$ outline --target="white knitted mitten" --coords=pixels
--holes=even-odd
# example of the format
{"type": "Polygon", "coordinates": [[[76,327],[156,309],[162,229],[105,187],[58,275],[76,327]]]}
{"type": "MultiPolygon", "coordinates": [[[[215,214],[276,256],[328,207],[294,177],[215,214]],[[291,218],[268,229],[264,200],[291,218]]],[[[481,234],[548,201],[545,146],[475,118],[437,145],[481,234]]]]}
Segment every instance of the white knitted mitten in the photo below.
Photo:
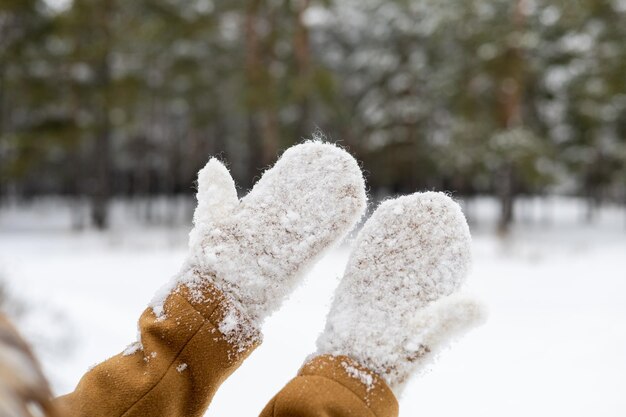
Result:
{"type": "Polygon", "coordinates": [[[414,194],[383,202],[364,226],[358,236],[343,278],[336,292],[324,332],[319,336],[317,354],[347,355],[383,377],[397,395],[411,374],[424,367],[449,340],[480,322],[484,315],[481,307],[472,300],[453,294],[460,287],[469,271],[471,262],[471,239],[468,226],[458,204],[442,193],[427,192],[414,194]]]}
{"type": "Polygon", "coordinates": [[[297,284],[303,273],[328,247],[345,237],[364,213],[366,200],[363,176],[357,163],[351,155],[334,145],[313,140],[287,149],[271,169],[267,170],[249,193],[239,201],[235,185],[226,167],[216,159],[211,159],[198,175],[198,204],[194,216],[194,227],[190,234],[188,262],[174,282],[162,290],[152,303],[156,316],[163,314],[163,300],[176,285],[184,284],[191,288],[207,280],[228,295],[239,312],[258,329],[265,318],[276,310],[297,284]]]}

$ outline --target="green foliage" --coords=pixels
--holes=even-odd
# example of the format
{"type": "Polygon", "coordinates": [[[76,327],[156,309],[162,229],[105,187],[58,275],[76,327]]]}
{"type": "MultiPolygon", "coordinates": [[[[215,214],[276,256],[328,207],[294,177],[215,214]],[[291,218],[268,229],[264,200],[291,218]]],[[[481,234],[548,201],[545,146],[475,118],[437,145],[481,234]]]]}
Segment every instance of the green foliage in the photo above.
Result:
{"type": "Polygon", "coordinates": [[[516,179],[520,182],[525,189],[538,191],[554,180],[554,169],[551,161],[553,153],[548,142],[536,136],[533,132],[523,128],[515,128],[495,133],[490,139],[487,146],[487,152],[484,160],[487,169],[493,172],[499,172],[505,166],[511,167],[514,171],[516,179]]]}
{"type": "Polygon", "coordinates": [[[102,165],[112,193],[188,192],[196,171],[211,153],[228,157],[237,180],[245,185],[285,147],[309,135],[318,127],[341,140],[364,162],[372,187],[393,191],[438,187],[469,194],[497,192],[502,171],[511,172],[511,193],[540,193],[558,185],[567,192],[615,197],[624,188],[626,163],[626,47],[626,10],[623,0],[578,0],[575,7],[567,0],[512,1],[508,0],[400,0],[282,1],[236,0],[225,2],[206,0],[74,0],[68,9],[53,12],[38,0],[0,1],[0,167],[3,182],[28,186],[39,177],[57,178],[48,191],[84,190],[96,183],[94,166],[103,143],[110,162],[102,165]]]}

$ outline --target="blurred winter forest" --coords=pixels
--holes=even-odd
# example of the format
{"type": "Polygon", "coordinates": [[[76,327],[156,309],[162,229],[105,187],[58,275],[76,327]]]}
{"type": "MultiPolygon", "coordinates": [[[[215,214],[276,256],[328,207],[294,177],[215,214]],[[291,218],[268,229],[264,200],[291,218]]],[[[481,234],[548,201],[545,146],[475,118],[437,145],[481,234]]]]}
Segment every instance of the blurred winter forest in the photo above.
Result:
{"type": "MultiPolygon", "coordinates": [[[[286,147],[317,135],[346,147],[362,164],[371,197],[370,210],[385,196],[431,189],[450,191],[461,203],[472,229],[474,265],[468,286],[490,309],[490,320],[443,355],[431,372],[412,381],[401,400],[401,416],[626,417],[624,382],[626,371],[626,109],[626,0],[0,0],[0,309],[13,320],[35,350],[57,395],[70,392],[89,366],[115,354],[136,339],[136,322],[153,293],[179,270],[186,258],[196,173],[213,154],[226,161],[243,195],[286,147]]],[[[279,313],[264,325],[264,343],[220,389],[207,416],[256,415],[311,354],[350,253],[350,239],[324,256],[279,313]]]]}
{"type": "Polygon", "coordinates": [[[230,0],[222,3],[211,0],[0,0],[0,205],[46,195],[64,195],[85,218],[76,224],[107,228],[111,201],[192,195],[195,174],[211,154],[226,160],[244,192],[282,150],[318,131],[345,146],[363,163],[372,197],[428,189],[448,190],[461,197],[494,196],[499,203],[499,225],[503,231],[513,221],[517,197],[560,195],[582,197],[587,203],[586,216],[591,220],[599,204],[626,205],[626,0],[230,0]]]}

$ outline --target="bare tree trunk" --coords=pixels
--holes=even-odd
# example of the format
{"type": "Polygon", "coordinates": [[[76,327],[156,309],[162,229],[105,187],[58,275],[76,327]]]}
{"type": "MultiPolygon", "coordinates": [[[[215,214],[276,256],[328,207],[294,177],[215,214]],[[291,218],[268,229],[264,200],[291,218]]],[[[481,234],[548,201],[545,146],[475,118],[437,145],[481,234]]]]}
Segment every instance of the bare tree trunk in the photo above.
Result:
{"type": "Polygon", "coordinates": [[[622,191],[623,191],[622,201],[623,205],[624,213],[624,225],[626,230],[626,184],[625,184],[622,191]]]}
{"type": "MultiPolygon", "coordinates": [[[[280,138],[280,125],[275,101],[271,96],[275,90],[272,77],[266,69],[267,64],[266,59],[269,52],[265,51],[259,31],[260,8],[261,10],[262,0],[250,0],[246,13],[244,27],[246,43],[246,59],[245,63],[249,101],[248,106],[248,149],[249,153],[248,162],[248,173],[251,180],[256,175],[258,168],[267,166],[274,161],[278,153],[280,138]]],[[[274,26],[270,18],[268,22],[270,28],[274,26]]]]}
{"type": "Polygon", "coordinates": [[[258,123],[253,112],[249,112],[247,119],[247,149],[248,153],[246,166],[247,176],[245,183],[246,188],[251,188],[258,173],[258,170],[261,165],[261,160],[260,155],[261,151],[259,146],[260,140],[259,141],[258,123]]]}
{"type": "MultiPolygon", "coordinates": [[[[507,52],[507,67],[499,89],[501,109],[501,126],[505,129],[510,129],[523,125],[522,114],[522,106],[524,82],[524,58],[522,48],[518,45],[513,45],[507,52]]],[[[498,225],[498,231],[503,234],[507,234],[514,219],[514,209],[516,193],[515,178],[515,168],[511,162],[507,162],[498,174],[498,191],[501,208],[501,213],[498,225]]],[[[516,0],[513,22],[516,31],[521,31],[526,23],[526,0],[516,0]]]]}
{"type": "Polygon", "coordinates": [[[230,160],[230,151],[227,140],[228,134],[228,125],[224,122],[225,118],[222,114],[223,113],[221,108],[218,108],[218,116],[215,123],[213,124],[214,142],[214,151],[219,154],[221,159],[226,160],[230,160]]]}
{"type": "MultiPolygon", "coordinates": [[[[259,35],[257,25],[258,14],[261,0],[251,0],[246,11],[244,26],[246,47],[245,70],[247,81],[248,95],[252,91],[256,89],[261,82],[261,56],[259,35]]],[[[256,104],[253,97],[253,103],[248,103],[247,130],[247,148],[248,152],[247,163],[247,174],[248,180],[246,185],[249,187],[252,185],[262,158],[260,154],[259,143],[259,125],[256,113],[256,104]]]]}
{"type": "MultiPolygon", "coordinates": [[[[298,76],[303,83],[307,85],[311,82],[312,71],[309,32],[304,20],[304,15],[310,4],[310,0],[302,0],[297,7],[296,18],[296,27],[293,42],[294,53],[297,66],[298,76]]],[[[298,139],[306,137],[311,133],[306,130],[309,129],[311,104],[309,92],[305,90],[305,94],[299,99],[300,116],[298,120],[295,133],[298,139]]]]}
{"type": "MultiPolygon", "coordinates": [[[[6,87],[4,66],[0,64],[0,147],[3,140],[5,120],[5,89],[6,87]]],[[[4,202],[6,174],[2,172],[1,167],[5,166],[4,156],[0,150],[0,205],[4,202]]]]}
{"type": "Polygon", "coordinates": [[[510,163],[506,163],[504,167],[498,171],[497,187],[498,197],[500,204],[500,217],[498,223],[498,232],[502,234],[507,234],[509,231],[515,217],[515,203],[516,195],[514,174],[514,170],[510,163]]]}
{"type": "Polygon", "coordinates": [[[4,101],[5,103],[5,91],[6,87],[5,74],[5,70],[3,65],[0,65],[0,138],[4,134],[5,108],[4,101]]]}
{"type": "Polygon", "coordinates": [[[97,126],[93,156],[95,176],[94,186],[92,191],[91,212],[92,221],[98,229],[104,229],[108,227],[108,209],[111,192],[111,164],[110,143],[111,129],[109,117],[109,92],[111,81],[111,71],[109,59],[110,48],[109,19],[112,5],[110,0],[103,2],[103,8],[100,14],[99,30],[101,39],[100,47],[102,48],[100,61],[97,65],[96,85],[98,101],[96,105],[97,110],[97,126]]]}
{"type": "Polygon", "coordinates": [[[514,204],[515,202],[513,189],[514,185],[512,169],[509,165],[502,169],[501,171],[498,196],[499,196],[501,212],[500,213],[500,219],[498,225],[498,231],[503,234],[508,232],[514,218],[514,204]]]}
{"type": "Polygon", "coordinates": [[[587,199],[586,197],[587,204],[587,209],[585,215],[585,219],[586,223],[590,224],[594,222],[597,213],[600,200],[600,196],[599,196],[597,191],[595,190],[593,185],[587,185],[587,199]]]}
{"type": "MultiPolygon", "coordinates": [[[[99,120],[93,156],[94,162],[95,176],[94,187],[92,191],[92,210],[91,215],[94,225],[99,229],[105,229],[108,225],[108,208],[111,190],[110,187],[111,163],[110,158],[110,125],[109,121],[107,100],[103,97],[98,110],[99,120]]],[[[103,86],[108,85],[109,69],[108,62],[103,62],[100,75],[100,80],[103,86]]]]}
{"type": "Polygon", "coordinates": [[[262,148],[262,156],[261,158],[262,166],[266,167],[275,161],[278,153],[279,145],[280,129],[278,115],[276,110],[273,106],[264,112],[262,148]]]}
{"type": "MultiPolygon", "coordinates": [[[[278,153],[280,142],[280,125],[278,113],[278,100],[275,95],[277,88],[274,76],[271,71],[264,70],[264,78],[259,86],[264,96],[269,98],[269,102],[259,102],[259,107],[264,110],[261,112],[262,122],[262,144],[261,161],[264,168],[273,163],[276,159],[278,153]]],[[[262,63],[263,61],[266,67],[273,58],[274,50],[274,44],[273,35],[270,35],[266,41],[267,45],[260,49],[262,63]]],[[[271,5],[267,4],[268,12],[267,23],[269,27],[276,28],[281,24],[280,21],[276,21],[276,14],[271,5]]]]}

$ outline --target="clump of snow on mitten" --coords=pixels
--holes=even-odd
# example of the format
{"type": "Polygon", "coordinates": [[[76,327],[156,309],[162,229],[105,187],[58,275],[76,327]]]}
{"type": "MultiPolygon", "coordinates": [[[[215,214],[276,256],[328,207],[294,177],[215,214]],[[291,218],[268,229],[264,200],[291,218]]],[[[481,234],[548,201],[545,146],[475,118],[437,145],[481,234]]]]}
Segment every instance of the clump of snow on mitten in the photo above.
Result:
{"type": "Polygon", "coordinates": [[[233,212],[235,208],[239,203],[237,194],[235,184],[227,168],[217,158],[211,158],[207,164],[198,173],[198,186],[197,199],[198,203],[194,213],[193,222],[195,226],[190,233],[189,245],[192,249],[198,247],[214,221],[226,217],[233,212]]]}
{"type": "Polygon", "coordinates": [[[471,261],[471,239],[468,227],[459,205],[443,193],[428,192],[414,194],[383,202],[364,226],[357,238],[343,278],[336,292],[324,332],[318,339],[318,354],[348,355],[381,375],[396,392],[412,372],[421,367],[444,342],[457,333],[459,323],[466,325],[477,321],[479,308],[464,304],[441,304],[446,307],[429,310],[431,303],[456,291],[469,273],[471,261]]]}
{"type": "MultiPolygon", "coordinates": [[[[363,176],[357,162],[344,150],[334,145],[317,141],[309,141],[286,150],[273,168],[266,171],[248,195],[237,201],[235,185],[225,166],[214,158],[198,173],[198,206],[194,215],[194,228],[190,235],[190,256],[178,279],[164,288],[151,304],[157,316],[164,314],[162,306],[167,294],[178,284],[187,284],[188,277],[203,276],[222,290],[249,322],[258,327],[267,316],[277,309],[287,295],[294,289],[303,273],[325,250],[342,239],[353,227],[365,211],[366,199],[363,176]]],[[[221,327],[227,330],[235,325],[230,317],[221,327]]]]}

